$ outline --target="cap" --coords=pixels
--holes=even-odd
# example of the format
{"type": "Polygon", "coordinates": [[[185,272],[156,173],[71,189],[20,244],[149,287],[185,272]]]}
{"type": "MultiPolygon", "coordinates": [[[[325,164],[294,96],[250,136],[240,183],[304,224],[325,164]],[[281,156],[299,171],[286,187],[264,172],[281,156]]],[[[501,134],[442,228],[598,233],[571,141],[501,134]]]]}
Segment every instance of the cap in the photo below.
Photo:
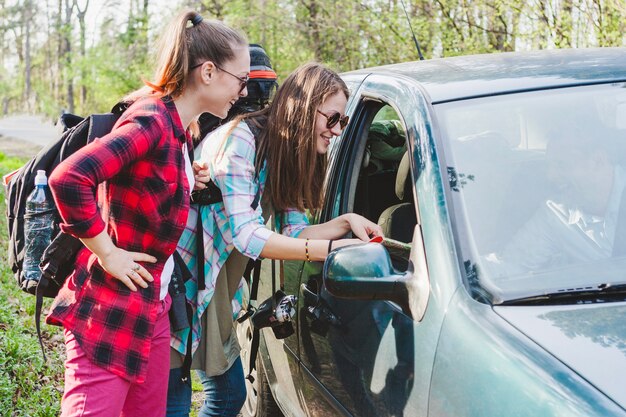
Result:
{"type": "Polygon", "coordinates": [[[35,179],[35,186],[40,185],[47,185],[47,179],[45,170],[38,170],[35,179]]]}
{"type": "Polygon", "coordinates": [[[261,45],[257,44],[249,44],[250,58],[250,71],[273,71],[269,58],[264,49],[261,45]]]}

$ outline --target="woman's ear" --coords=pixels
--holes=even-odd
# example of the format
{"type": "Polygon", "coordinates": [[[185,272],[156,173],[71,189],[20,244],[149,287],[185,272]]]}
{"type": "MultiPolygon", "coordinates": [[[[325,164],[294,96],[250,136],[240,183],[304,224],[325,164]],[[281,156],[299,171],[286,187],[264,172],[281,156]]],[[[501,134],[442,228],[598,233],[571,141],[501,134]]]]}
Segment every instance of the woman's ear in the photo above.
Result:
{"type": "Polygon", "coordinates": [[[212,61],[208,61],[204,62],[200,69],[201,73],[201,78],[204,83],[209,84],[210,84],[213,79],[214,79],[216,72],[217,69],[215,65],[212,61]]]}

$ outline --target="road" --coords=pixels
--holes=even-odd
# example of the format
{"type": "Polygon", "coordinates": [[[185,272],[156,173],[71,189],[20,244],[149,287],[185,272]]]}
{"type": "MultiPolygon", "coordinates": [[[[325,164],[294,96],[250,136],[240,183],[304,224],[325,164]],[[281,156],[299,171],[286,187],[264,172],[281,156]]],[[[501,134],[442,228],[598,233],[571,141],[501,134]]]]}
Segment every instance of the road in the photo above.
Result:
{"type": "MultiPolygon", "coordinates": [[[[1,118],[0,119],[0,136],[22,140],[30,142],[35,145],[44,146],[58,136],[56,127],[51,123],[38,116],[30,115],[15,115],[1,118]]],[[[0,138],[1,142],[6,138],[0,138]]]]}

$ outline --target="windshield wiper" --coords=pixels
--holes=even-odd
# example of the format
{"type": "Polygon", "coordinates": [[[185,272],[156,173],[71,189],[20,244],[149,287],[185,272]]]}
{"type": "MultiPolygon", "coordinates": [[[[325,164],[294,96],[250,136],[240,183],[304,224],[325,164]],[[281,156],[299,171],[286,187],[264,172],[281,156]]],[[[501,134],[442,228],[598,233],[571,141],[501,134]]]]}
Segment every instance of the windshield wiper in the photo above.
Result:
{"type": "Polygon", "coordinates": [[[498,305],[543,305],[566,304],[577,304],[596,303],[614,301],[626,301],[626,284],[612,285],[614,284],[606,283],[595,286],[568,288],[549,293],[535,295],[504,301],[498,305]]]}

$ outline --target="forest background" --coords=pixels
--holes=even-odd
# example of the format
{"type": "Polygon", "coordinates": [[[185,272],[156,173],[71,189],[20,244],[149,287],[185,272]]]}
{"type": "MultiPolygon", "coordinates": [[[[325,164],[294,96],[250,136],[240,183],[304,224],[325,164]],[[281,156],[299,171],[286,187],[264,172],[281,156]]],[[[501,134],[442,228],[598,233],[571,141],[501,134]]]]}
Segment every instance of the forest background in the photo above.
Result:
{"type": "Polygon", "coordinates": [[[190,7],[202,13],[205,18],[216,18],[244,31],[251,42],[263,44],[281,80],[298,65],[310,60],[320,61],[340,71],[418,59],[408,23],[409,19],[426,59],[458,55],[553,48],[622,46],[626,40],[626,0],[342,0],[205,0],[201,1],[145,0],[0,0],[0,116],[18,112],[44,114],[54,120],[63,110],[79,114],[106,111],[124,95],[141,85],[141,78],[150,79],[152,74],[153,45],[165,22],[182,7],[190,7]]]}

